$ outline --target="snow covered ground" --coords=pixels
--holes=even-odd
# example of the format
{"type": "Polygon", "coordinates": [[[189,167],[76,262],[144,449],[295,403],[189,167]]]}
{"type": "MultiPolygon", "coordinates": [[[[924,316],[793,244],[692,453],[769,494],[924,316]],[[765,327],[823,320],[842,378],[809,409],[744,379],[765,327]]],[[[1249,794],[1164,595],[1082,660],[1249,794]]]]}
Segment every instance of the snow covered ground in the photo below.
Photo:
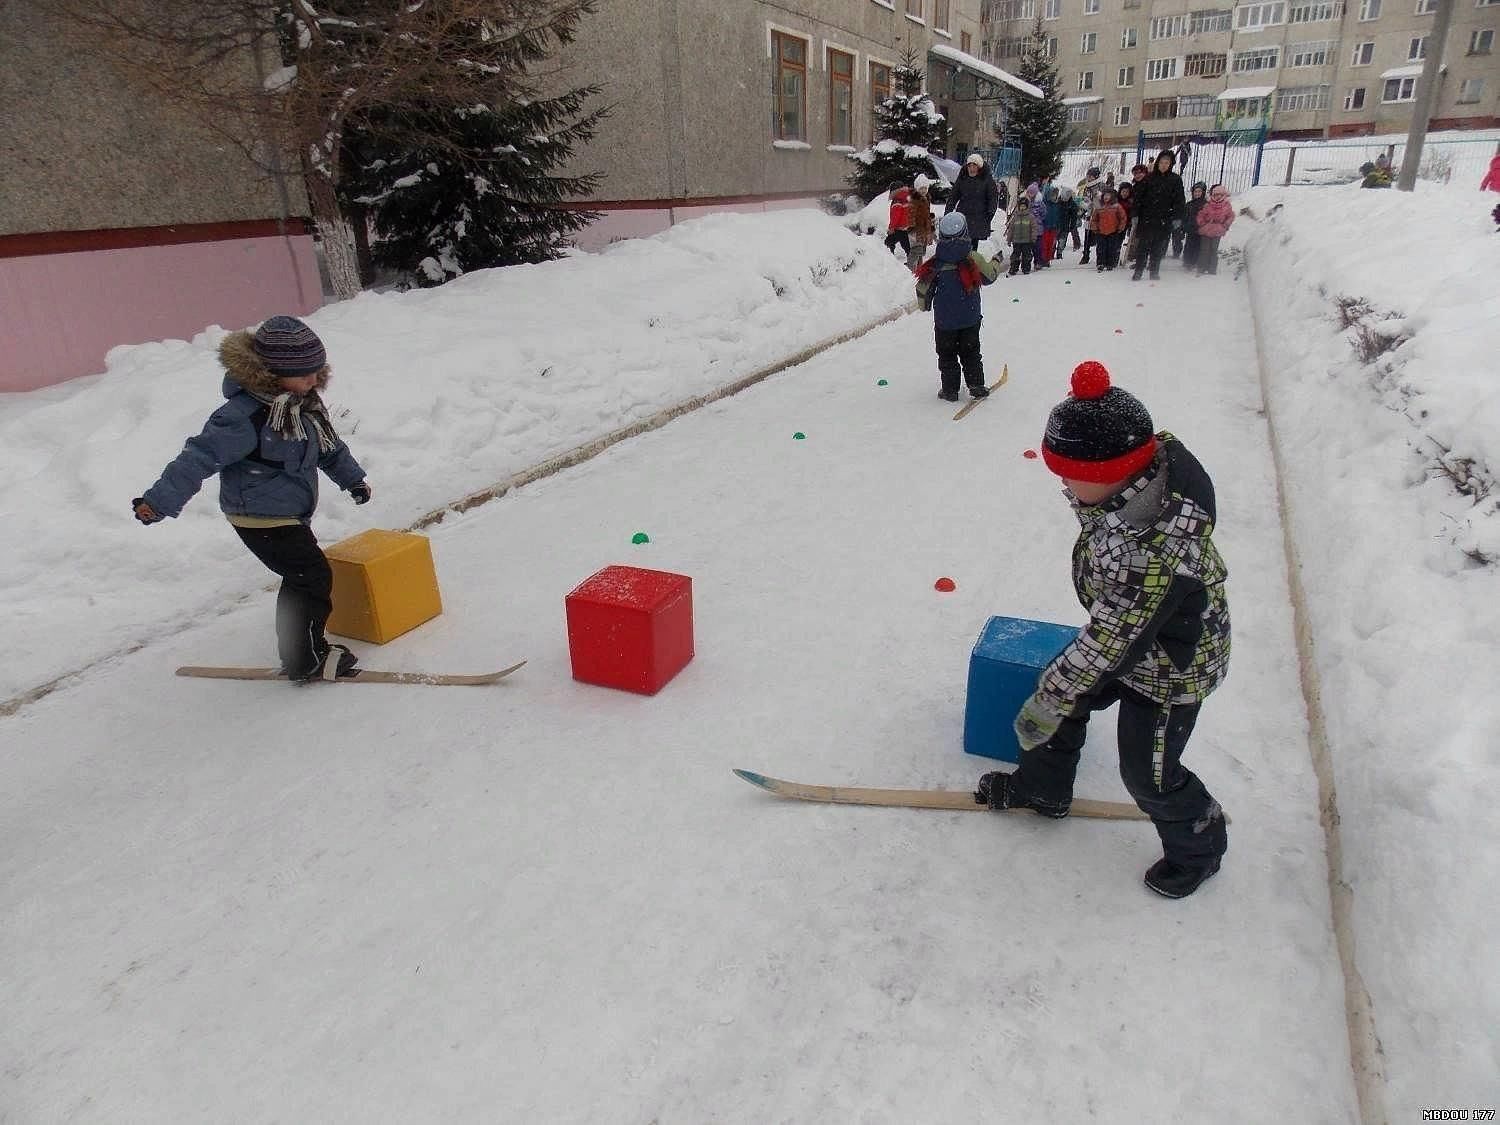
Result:
{"type": "MultiPolygon", "coordinates": [[[[1010,383],[960,424],[935,396],[930,319],[916,315],[431,530],[447,613],[383,649],[361,646],[369,666],[475,671],[529,657],[524,670],[495,689],[311,688],[176,680],[177,663],[269,661],[271,596],[257,592],[221,614],[203,608],[264,581],[201,496],[193,518],[150,529],[103,530],[202,415],[209,341],[129,351],[135,374],[0,403],[0,433],[30,437],[42,467],[3,501],[101,556],[94,564],[26,542],[5,587],[24,618],[2,674],[25,687],[51,615],[78,636],[90,613],[119,635],[155,638],[4,719],[0,770],[0,1112],[21,1121],[489,1120],[671,1122],[1040,1120],[1357,1121],[1356,1097],[1247,282],[1220,277],[1139,283],[1069,267],[986,290],[985,358],[1010,383]],[[1206,707],[1187,757],[1234,818],[1225,870],[1186,903],[1159,901],[1138,882],[1159,846],[1142,825],[779,804],[731,776],[733,765],[815,782],[966,788],[991,764],[960,753],[966,657],[986,617],[997,612],[1078,623],[1065,561],[1076,525],[1032,449],[1074,363],[1099,358],[1202,458],[1217,480],[1236,646],[1231,679],[1206,707]],[[653,700],[570,681],[561,600],[581,578],[614,561],[693,575],[698,656],[653,700]],[[195,620],[177,631],[139,625],[180,614],[195,620]]],[[[1497,867],[1488,808],[1500,714],[1481,686],[1493,678],[1497,568],[1464,560],[1489,528],[1403,452],[1417,421],[1387,408],[1405,379],[1436,401],[1456,355],[1495,354],[1495,240],[1458,218],[1433,225],[1419,195],[1302,188],[1270,222],[1243,220],[1270,383],[1335,762],[1361,969],[1374,996],[1393,1122],[1441,1105],[1494,1105],[1496,965],[1486,951],[1497,867]],[[1324,301],[1375,272],[1359,295],[1416,323],[1399,372],[1361,383],[1324,301]],[[1440,281],[1435,243],[1481,298],[1466,311],[1440,281]],[[1393,231],[1394,268],[1371,256],[1369,230],[1393,231]],[[1471,538],[1433,536],[1444,510],[1474,527],[1471,538]]],[[[650,292],[657,246],[621,244],[556,288],[506,270],[356,314],[368,297],[319,315],[342,372],[333,397],[356,412],[355,451],[387,459],[370,509],[325,499],[324,538],[402,521],[543,456],[703,388],[700,364],[646,405],[635,380],[612,401],[600,376],[573,395],[534,380],[484,386],[485,344],[511,357],[514,341],[480,335],[475,318],[555,325],[579,354],[601,351],[670,302],[650,292]],[[523,417],[513,451],[473,439],[523,417]]],[[[799,278],[817,262],[853,256],[849,287],[719,317],[684,278],[676,358],[732,351],[747,370],[787,352],[756,329],[756,315],[819,339],[908,297],[905,275],[827,217],[771,215],[687,224],[651,243],[718,246],[714,261],[799,278]]],[[[1122,800],[1108,715],[1086,748],[1079,793],[1122,800]]],[[[1489,456],[1489,414],[1433,411],[1450,449],[1489,456]]]]}
{"type": "MultiPolygon", "coordinates": [[[[365,294],[308,318],[328,346],[335,375],[329,396],[337,425],[370,475],[376,500],[358,511],[332,489],[326,490],[319,529],[332,542],[376,520],[393,528],[543,460],[863,324],[911,300],[910,278],[875,241],[856,238],[816,211],[788,211],[762,216],[720,215],[555,263],[479,273],[435,290],[365,294]]],[[[214,481],[178,522],[143,534],[128,508],[219,403],[218,327],[192,340],[117,348],[105,373],[36,393],[0,395],[0,441],[13,468],[0,483],[0,510],[11,538],[0,559],[0,615],[6,622],[6,659],[0,667],[0,700],[182,625],[234,595],[263,585],[258,565],[224,529],[214,481]]]]}

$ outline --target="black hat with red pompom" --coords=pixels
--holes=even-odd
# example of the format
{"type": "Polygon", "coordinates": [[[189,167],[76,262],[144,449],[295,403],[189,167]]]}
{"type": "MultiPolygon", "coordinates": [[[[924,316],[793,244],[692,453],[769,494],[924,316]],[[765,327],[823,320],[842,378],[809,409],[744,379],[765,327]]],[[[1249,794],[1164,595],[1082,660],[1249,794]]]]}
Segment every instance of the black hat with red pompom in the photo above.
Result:
{"type": "Polygon", "coordinates": [[[1151,417],[1142,403],[1123,389],[1111,385],[1109,373],[1100,362],[1089,360],[1077,365],[1071,376],[1072,394],[1050,412],[1043,444],[1043,459],[1052,472],[1063,478],[1104,484],[1127,480],[1144,470],[1154,458],[1157,444],[1151,417]]]}

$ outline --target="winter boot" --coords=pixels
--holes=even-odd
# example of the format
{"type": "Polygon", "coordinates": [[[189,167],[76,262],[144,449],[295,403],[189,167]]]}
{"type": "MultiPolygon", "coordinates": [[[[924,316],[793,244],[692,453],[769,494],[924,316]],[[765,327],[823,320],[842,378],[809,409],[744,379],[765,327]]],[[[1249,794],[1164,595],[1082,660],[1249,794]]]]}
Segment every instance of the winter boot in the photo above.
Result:
{"type": "Polygon", "coordinates": [[[970,396],[975,399],[982,399],[989,396],[990,391],[987,387],[981,386],[976,387],[972,386],[968,388],[970,396]]]}
{"type": "Polygon", "coordinates": [[[342,645],[329,645],[316,666],[304,674],[292,675],[287,678],[298,683],[307,683],[340,678],[350,678],[358,674],[358,659],[352,652],[342,645]]]}
{"type": "Polygon", "coordinates": [[[998,771],[984,774],[980,779],[974,795],[976,803],[985,804],[992,810],[1029,809],[1047,818],[1060,819],[1068,816],[1072,799],[1062,802],[1054,802],[1033,798],[1020,797],[1012,791],[1012,774],[998,771]]]}
{"type": "Polygon", "coordinates": [[[943,400],[949,402],[957,402],[960,398],[958,391],[950,391],[945,389],[938,392],[938,397],[943,400]]]}
{"type": "Polygon", "coordinates": [[[1205,881],[1220,869],[1220,860],[1214,859],[1209,866],[1196,867],[1180,865],[1164,857],[1151,866],[1144,875],[1144,884],[1150,890],[1166,898],[1177,899],[1191,895],[1205,881]]]}

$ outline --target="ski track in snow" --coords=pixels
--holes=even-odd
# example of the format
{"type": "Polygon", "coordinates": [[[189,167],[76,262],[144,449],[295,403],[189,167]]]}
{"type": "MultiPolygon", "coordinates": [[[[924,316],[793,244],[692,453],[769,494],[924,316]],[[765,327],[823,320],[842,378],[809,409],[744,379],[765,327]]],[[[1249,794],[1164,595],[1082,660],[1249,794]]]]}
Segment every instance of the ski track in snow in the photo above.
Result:
{"type": "MultiPolygon", "coordinates": [[[[5,1105],[22,1121],[216,1120],[653,1122],[1119,1120],[1352,1122],[1356,1115],[1323,849],[1293,649],[1280,534],[1244,286],[1226,275],[1196,283],[1170,268],[1158,285],[1066,267],[986,289],[985,357],[993,381],[1008,363],[1010,383],[960,424],[937,398],[930,318],[912,316],[431,530],[446,614],[383,648],[358,646],[371,667],[479,671],[529,657],[526,669],[495,689],[372,688],[360,693],[174,679],[177,663],[262,663],[271,638],[269,594],[103,666],[8,719],[0,788],[5,1105]],[[1076,524],[1041,462],[1026,459],[1075,362],[1098,358],[1200,457],[1216,479],[1236,641],[1230,680],[1207,704],[1186,758],[1234,818],[1225,870],[1186,903],[1163,902],[1139,885],[1160,847],[1149,825],[816,806],[770,800],[729,773],[736,765],[808,782],[964,788],[994,764],[960,753],[966,660],[985,618],[996,613],[1080,623],[1067,569],[1076,524]],[[693,576],[697,657],[652,700],[576,684],[569,678],[562,596],[595,569],[621,561],[693,576]]],[[[1077,791],[1121,800],[1109,712],[1096,718],[1077,791]]]]}

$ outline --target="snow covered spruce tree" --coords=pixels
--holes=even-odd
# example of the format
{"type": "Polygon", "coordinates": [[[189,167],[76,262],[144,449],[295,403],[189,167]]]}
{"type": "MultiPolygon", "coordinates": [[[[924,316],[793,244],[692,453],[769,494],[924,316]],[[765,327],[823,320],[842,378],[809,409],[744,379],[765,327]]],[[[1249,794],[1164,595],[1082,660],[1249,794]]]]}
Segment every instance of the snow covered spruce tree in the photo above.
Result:
{"type": "Polygon", "coordinates": [[[1056,175],[1061,169],[1063,152],[1067,146],[1069,130],[1068,113],[1060,98],[1057,69],[1046,53],[1047,36],[1039,16],[1032,33],[1028,36],[1016,75],[1044,91],[1046,98],[1038,99],[1008,88],[1006,95],[1006,138],[1019,140],[1023,149],[1019,178],[1022,186],[1042,177],[1056,175]]]}
{"type": "Polygon", "coordinates": [[[564,207],[566,201],[592,194],[601,178],[597,175],[567,176],[556,173],[576,145],[591,140],[605,110],[585,111],[585,104],[598,94],[598,87],[585,87],[553,97],[434,110],[411,122],[411,140],[402,140],[395,125],[376,119],[365,142],[362,129],[353,131],[345,148],[348,170],[340,187],[345,198],[367,208],[379,240],[372,247],[373,262],[413,276],[420,286],[433,286],[475,269],[559,258],[566,237],[596,219],[598,213],[564,207]]]}
{"type": "Polygon", "coordinates": [[[535,99],[537,61],[573,37],[582,18],[596,9],[595,0],[218,0],[56,0],[87,34],[84,47],[168,101],[190,110],[279,181],[283,165],[301,173],[336,295],[348,298],[361,289],[354,233],[341,199],[340,180],[351,165],[344,145],[357,132],[362,142],[462,151],[445,133],[458,109],[482,105],[494,109],[535,99]]]}
{"type": "Polygon", "coordinates": [[[897,93],[881,102],[874,110],[878,138],[872,146],[850,155],[856,166],[847,179],[851,187],[866,202],[888,189],[892,182],[910,183],[919,172],[937,178],[930,156],[945,149],[950,128],[924,88],[926,81],[919,56],[908,48],[894,72],[897,93]]]}

